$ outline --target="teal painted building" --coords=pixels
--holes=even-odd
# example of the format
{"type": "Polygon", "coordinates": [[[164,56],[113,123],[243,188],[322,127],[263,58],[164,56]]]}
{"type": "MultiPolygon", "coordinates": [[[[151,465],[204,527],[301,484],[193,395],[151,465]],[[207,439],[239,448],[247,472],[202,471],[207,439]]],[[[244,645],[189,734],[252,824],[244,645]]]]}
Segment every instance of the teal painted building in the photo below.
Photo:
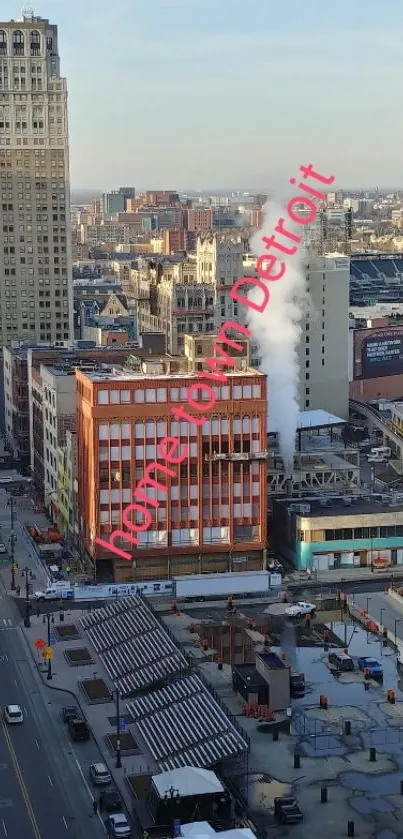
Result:
{"type": "Polygon", "coordinates": [[[273,546],[276,553],[290,561],[299,570],[325,570],[360,567],[384,568],[403,564],[403,503],[384,503],[380,495],[369,498],[341,496],[337,498],[315,498],[305,502],[294,499],[275,500],[273,510],[273,546]]]}

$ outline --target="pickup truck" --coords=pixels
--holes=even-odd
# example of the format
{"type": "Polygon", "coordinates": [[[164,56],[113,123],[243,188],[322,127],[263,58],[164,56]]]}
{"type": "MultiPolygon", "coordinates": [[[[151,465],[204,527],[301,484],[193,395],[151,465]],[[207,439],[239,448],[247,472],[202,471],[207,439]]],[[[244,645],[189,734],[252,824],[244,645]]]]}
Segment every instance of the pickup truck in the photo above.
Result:
{"type": "Polygon", "coordinates": [[[62,599],[64,600],[68,599],[69,600],[73,599],[73,589],[67,582],[61,581],[63,582],[57,582],[42,591],[36,591],[33,596],[36,601],[41,602],[48,600],[58,600],[62,599]]]}
{"type": "Polygon", "coordinates": [[[307,615],[313,616],[316,610],[316,605],[308,602],[300,601],[285,609],[285,616],[293,618],[303,617],[307,615]]]}
{"type": "Polygon", "coordinates": [[[295,824],[301,822],[303,819],[303,814],[299,807],[297,800],[293,797],[287,796],[285,797],[276,797],[274,800],[274,814],[278,821],[284,824],[295,824]]]}
{"type": "Polygon", "coordinates": [[[358,665],[360,669],[364,671],[367,670],[371,678],[379,681],[383,680],[383,669],[380,663],[375,658],[369,657],[360,657],[358,660],[358,665]]]}

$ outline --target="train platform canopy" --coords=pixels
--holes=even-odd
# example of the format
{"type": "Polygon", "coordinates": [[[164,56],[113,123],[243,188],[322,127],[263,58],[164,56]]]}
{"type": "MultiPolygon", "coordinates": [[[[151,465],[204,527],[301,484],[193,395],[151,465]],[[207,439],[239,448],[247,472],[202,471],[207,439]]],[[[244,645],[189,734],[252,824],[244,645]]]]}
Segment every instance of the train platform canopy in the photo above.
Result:
{"type": "Polygon", "coordinates": [[[304,411],[299,413],[299,417],[297,425],[297,430],[300,431],[311,429],[327,428],[345,425],[347,421],[321,409],[315,409],[317,410],[304,411]]]}
{"type": "Polygon", "coordinates": [[[219,836],[219,839],[256,839],[254,833],[248,828],[237,828],[225,831],[216,832],[208,822],[195,822],[181,825],[181,836],[186,837],[186,839],[206,839],[215,836],[219,836]]]}
{"type": "MultiPolygon", "coordinates": [[[[210,794],[210,795],[224,792],[223,786],[213,771],[198,767],[186,766],[179,768],[164,772],[152,777],[152,782],[160,798],[163,799],[166,792],[173,788],[179,794],[181,798],[185,797],[210,794]]],[[[215,832],[211,827],[211,832],[215,832]]]]}
{"type": "MultiPolygon", "coordinates": [[[[330,429],[334,427],[340,427],[346,424],[347,421],[321,409],[314,410],[299,412],[298,422],[297,423],[297,432],[301,432],[310,430],[330,429]]],[[[268,434],[277,434],[279,430],[275,428],[272,417],[269,414],[267,422],[267,428],[268,434]]]]}

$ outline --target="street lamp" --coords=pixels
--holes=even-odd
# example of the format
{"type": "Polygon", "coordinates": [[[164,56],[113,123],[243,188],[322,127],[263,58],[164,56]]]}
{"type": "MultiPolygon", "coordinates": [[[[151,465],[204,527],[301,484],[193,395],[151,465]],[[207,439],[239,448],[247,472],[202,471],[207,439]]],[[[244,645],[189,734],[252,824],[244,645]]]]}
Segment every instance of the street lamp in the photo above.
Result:
{"type": "Polygon", "coordinates": [[[16,568],[15,563],[15,545],[14,522],[14,497],[11,495],[7,503],[10,508],[10,526],[11,530],[10,539],[11,566],[11,589],[13,592],[16,588],[15,575],[16,568]]]}
{"type": "Polygon", "coordinates": [[[25,611],[24,626],[28,628],[30,627],[30,616],[31,606],[29,596],[29,578],[30,570],[27,566],[23,571],[25,578],[25,611]]]}
{"type": "Polygon", "coordinates": [[[178,789],[176,789],[172,786],[165,792],[164,797],[164,803],[166,804],[174,799],[179,803],[180,799],[180,793],[178,789]]]}
{"type": "Polygon", "coordinates": [[[402,619],[395,619],[394,624],[394,632],[395,642],[395,646],[397,646],[397,624],[401,622],[402,619]]]}
{"type": "Polygon", "coordinates": [[[369,611],[369,603],[372,598],[369,595],[366,599],[366,613],[368,617],[369,611]]]}
{"type": "Polygon", "coordinates": [[[115,763],[116,768],[122,768],[121,757],[121,751],[120,736],[121,730],[120,707],[120,689],[116,688],[114,692],[116,701],[116,765],[115,763]]]}
{"type": "MultiPolygon", "coordinates": [[[[50,626],[51,622],[54,623],[54,616],[49,613],[43,616],[43,621],[47,620],[48,648],[51,648],[51,630],[50,626]]],[[[49,656],[48,661],[47,680],[52,680],[52,672],[51,659],[49,656]]]]}

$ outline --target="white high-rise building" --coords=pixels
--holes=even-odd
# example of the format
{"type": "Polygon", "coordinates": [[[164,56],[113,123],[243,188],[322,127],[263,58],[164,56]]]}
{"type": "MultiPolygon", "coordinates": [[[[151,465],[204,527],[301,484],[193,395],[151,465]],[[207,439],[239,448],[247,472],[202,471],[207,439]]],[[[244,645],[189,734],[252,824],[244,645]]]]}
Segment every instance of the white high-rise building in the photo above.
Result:
{"type": "Polygon", "coordinates": [[[73,320],[67,100],[66,80],[60,76],[57,26],[37,16],[30,10],[25,10],[20,20],[0,23],[0,346],[18,338],[40,342],[69,340],[73,334],[73,320]]]}
{"type": "Polygon", "coordinates": [[[309,309],[304,318],[302,334],[298,349],[300,372],[299,403],[301,410],[323,409],[343,419],[348,419],[349,399],[349,382],[348,367],[349,345],[349,283],[350,277],[349,258],[341,255],[318,255],[312,248],[306,254],[306,279],[309,296],[309,309]]]}

